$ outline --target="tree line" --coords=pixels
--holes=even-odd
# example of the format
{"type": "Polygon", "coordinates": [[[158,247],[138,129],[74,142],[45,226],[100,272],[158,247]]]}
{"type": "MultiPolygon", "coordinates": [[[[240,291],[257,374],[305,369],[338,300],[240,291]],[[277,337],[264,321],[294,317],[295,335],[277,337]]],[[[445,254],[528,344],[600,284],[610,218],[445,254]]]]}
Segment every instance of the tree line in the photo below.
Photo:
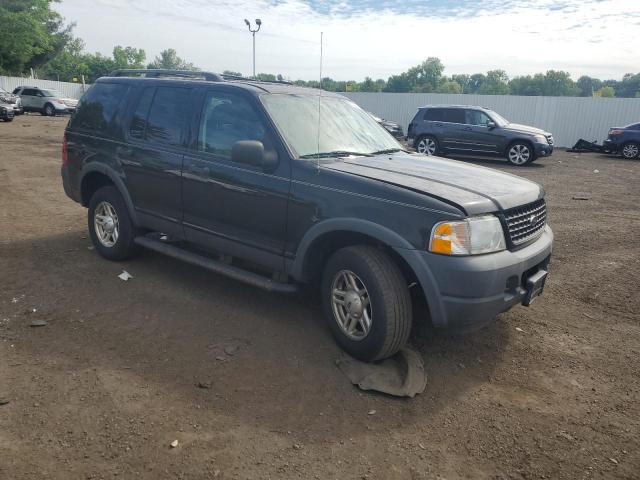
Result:
{"type": "MultiPolygon", "coordinates": [[[[144,49],[127,46],[115,46],[110,56],[86,52],[84,42],[72,34],[73,24],[65,25],[61,16],[51,8],[51,3],[58,0],[0,0],[0,64],[0,75],[27,75],[33,70],[41,78],[63,81],[80,81],[82,77],[88,84],[116,69],[137,68],[196,69],[195,65],[178,56],[174,49],[166,49],[148,63],[144,49]]],[[[360,82],[354,80],[340,81],[327,77],[320,80],[293,80],[281,74],[260,73],[255,76],[261,80],[278,81],[287,80],[299,85],[331,91],[449,93],[500,95],[559,96],[640,97],[640,73],[628,73],[620,80],[602,80],[584,75],[574,82],[568,72],[553,70],[533,75],[509,77],[504,70],[491,70],[485,73],[444,75],[444,63],[436,57],[430,57],[421,63],[397,75],[393,75],[386,79],[374,79],[367,77],[360,82]]],[[[240,72],[225,70],[224,74],[242,76],[240,72]]]]}

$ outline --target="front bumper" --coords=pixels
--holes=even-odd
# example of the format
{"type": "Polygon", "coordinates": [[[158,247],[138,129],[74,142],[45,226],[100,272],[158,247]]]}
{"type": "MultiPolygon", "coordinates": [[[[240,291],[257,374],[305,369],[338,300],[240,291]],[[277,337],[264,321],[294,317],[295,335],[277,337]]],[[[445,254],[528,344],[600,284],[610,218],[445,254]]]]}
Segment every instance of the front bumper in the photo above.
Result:
{"type": "Polygon", "coordinates": [[[611,140],[608,139],[603,141],[603,149],[612,152],[617,152],[619,148],[619,145],[615,142],[611,140]]]}
{"type": "Polygon", "coordinates": [[[5,110],[0,110],[0,119],[5,120],[14,118],[14,113],[13,109],[7,109],[5,110]]]}
{"type": "Polygon", "coordinates": [[[539,271],[547,269],[552,251],[553,233],[550,227],[546,226],[541,236],[532,243],[520,249],[489,254],[463,257],[451,257],[425,252],[416,252],[410,261],[424,291],[429,307],[432,323],[437,328],[460,333],[476,330],[489,323],[499,314],[523,302],[527,295],[526,280],[539,271]]]}
{"type": "Polygon", "coordinates": [[[543,157],[550,156],[553,152],[554,148],[553,145],[551,145],[547,143],[536,143],[534,144],[534,148],[536,155],[536,157],[543,157]]]}

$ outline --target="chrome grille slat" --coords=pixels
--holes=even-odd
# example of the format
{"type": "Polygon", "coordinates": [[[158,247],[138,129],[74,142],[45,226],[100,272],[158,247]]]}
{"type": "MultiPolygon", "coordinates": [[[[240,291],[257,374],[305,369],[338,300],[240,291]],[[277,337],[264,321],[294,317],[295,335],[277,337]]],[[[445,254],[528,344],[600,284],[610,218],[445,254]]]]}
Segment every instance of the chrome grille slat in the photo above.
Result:
{"type": "Polygon", "coordinates": [[[543,229],[546,224],[546,206],[544,198],[535,202],[508,210],[504,213],[504,217],[507,224],[509,236],[512,244],[516,246],[524,243],[542,234],[543,229]],[[531,224],[531,215],[536,216],[531,224]]]}

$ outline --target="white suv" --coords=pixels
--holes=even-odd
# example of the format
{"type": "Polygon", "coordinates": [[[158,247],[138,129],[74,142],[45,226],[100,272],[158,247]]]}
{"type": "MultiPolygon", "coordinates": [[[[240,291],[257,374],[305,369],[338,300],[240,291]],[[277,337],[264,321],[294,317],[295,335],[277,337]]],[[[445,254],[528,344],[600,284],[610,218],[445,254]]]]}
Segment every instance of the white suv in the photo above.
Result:
{"type": "Polygon", "coordinates": [[[22,101],[22,106],[26,112],[31,111],[39,112],[43,115],[52,116],[63,113],[70,113],[74,112],[78,104],[78,100],[65,97],[62,93],[56,90],[25,86],[19,86],[13,92],[14,95],[18,95],[22,101]]]}

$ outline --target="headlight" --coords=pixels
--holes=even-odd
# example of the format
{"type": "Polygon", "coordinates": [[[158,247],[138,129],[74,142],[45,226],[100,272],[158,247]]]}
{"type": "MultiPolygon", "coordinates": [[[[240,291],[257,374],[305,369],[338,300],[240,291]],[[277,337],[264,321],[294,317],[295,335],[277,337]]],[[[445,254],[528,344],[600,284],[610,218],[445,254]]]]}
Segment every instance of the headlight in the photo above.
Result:
{"type": "Polygon", "coordinates": [[[542,143],[548,143],[547,138],[543,135],[535,135],[534,137],[537,142],[542,143]]]}
{"type": "Polygon", "coordinates": [[[498,218],[492,215],[485,215],[465,219],[461,221],[450,221],[437,223],[432,230],[429,248],[430,252],[447,255],[472,255],[500,251],[505,249],[506,245],[502,226],[498,218]]]}

